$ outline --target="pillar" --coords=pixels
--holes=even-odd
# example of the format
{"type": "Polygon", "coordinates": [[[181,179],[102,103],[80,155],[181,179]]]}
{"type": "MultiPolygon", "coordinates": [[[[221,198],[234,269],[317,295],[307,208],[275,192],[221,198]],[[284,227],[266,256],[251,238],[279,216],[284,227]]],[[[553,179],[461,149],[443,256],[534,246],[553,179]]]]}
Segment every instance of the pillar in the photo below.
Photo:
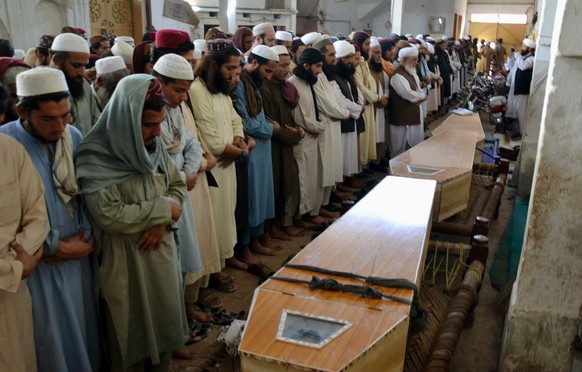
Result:
{"type": "Polygon", "coordinates": [[[556,13],[545,98],[542,111],[539,146],[533,176],[533,183],[524,242],[517,279],[514,285],[504,331],[500,371],[571,371],[573,352],[572,344],[580,325],[582,300],[582,222],[580,215],[582,200],[580,193],[582,186],[582,137],[580,133],[582,98],[579,85],[582,80],[582,45],[579,41],[580,10],[582,6],[582,0],[557,0],[556,13]]]}
{"type": "Polygon", "coordinates": [[[401,34],[402,30],[403,23],[404,5],[404,0],[392,0],[391,8],[391,22],[392,26],[391,31],[392,33],[401,34]]]}
{"type": "Polygon", "coordinates": [[[236,16],[237,0],[219,0],[219,25],[223,31],[229,33],[233,34],[236,30],[236,16]]]}
{"type": "Polygon", "coordinates": [[[542,112],[549,66],[550,62],[550,50],[556,10],[554,1],[547,0],[542,3],[540,20],[541,22],[537,44],[536,53],[531,89],[528,106],[528,111],[527,126],[524,133],[519,157],[517,163],[517,167],[514,173],[512,185],[517,186],[518,196],[524,198],[530,195],[532,186],[534,169],[539,141],[542,112]]]}

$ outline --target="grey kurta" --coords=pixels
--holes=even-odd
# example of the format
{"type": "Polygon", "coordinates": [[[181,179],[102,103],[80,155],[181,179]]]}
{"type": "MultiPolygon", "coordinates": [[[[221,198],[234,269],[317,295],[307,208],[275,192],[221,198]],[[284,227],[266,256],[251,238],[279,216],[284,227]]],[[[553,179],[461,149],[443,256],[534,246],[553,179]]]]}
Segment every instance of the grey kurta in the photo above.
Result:
{"type": "Polygon", "coordinates": [[[95,97],[92,93],[91,85],[87,81],[83,81],[83,89],[84,93],[81,99],[74,100],[72,108],[73,117],[74,121],[73,125],[82,132],[84,138],[99,118],[101,111],[95,97]]]}
{"type": "Polygon", "coordinates": [[[177,252],[172,231],[168,229],[158,250],[147,252],[137,249],[137,243],[143,231],[155,226],[172,224],[170,203],[165,197],[171,197],[182,202],[187,191],[184,183],[166,152],[164,156],[168,169],[168,184],[164,174],[135,174],[123,183],[86,195],[87,206],[94,223],[95,247],[95,271],[99,299],[103,301],[102,309],[108,313],[113,327],[107,336],[109,345],[118,345],[124,367],[150,357],[153,364],[159,363],[159,355],[182,347],[188,336],[181,283],[181,273],[177,266],[177,252]]]}

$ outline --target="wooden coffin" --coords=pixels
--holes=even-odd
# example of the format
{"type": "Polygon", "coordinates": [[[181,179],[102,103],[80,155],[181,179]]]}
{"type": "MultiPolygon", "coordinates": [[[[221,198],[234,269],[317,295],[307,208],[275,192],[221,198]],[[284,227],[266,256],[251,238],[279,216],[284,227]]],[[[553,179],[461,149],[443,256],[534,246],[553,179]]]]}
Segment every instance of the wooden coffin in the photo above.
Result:
{"type": "Polygon", "coordinates": [[[471,183],[473,160],[476,134],[472,131],[443,130],[398,156],[390,160],[391,175],[434,180],[438,182],[435,194],[433,212],[433,218],[436,222],[440,222],[467,208],[471,183]]]}
{"type": "MultiPolygon", "coordinates": [[[[484,148],[485,133],[484,133],[480,118],[479,113],[472,113],[472,114],[464,116],[454,114],[450,114],[439,126],[432,131],[432,134],[438,134],[446,130],[463,131],[468,131],[476,133],[476,140],[475,147],[482,149],[484,148]]],[[[481,162],[482,153],[476,150],[474,158],[475,162],[481,162]]]]}
{"type": "MultiPolygon", "coordinates": [[[[303,284],[281,281],[271,278],[260,286],[255,292],[240,348],[242,371],[279,371],[298,370],[321,371],[400,371],[403,367],[409,324],[410,305],[386,299],[372,299],[349,293],[314,290],[303,284]],[[342,323],[342,331],[322,346],[299,342],[285,336],[287,323],[281,318],[289,315],[342,323]]],[[[290,264],[314,266],[330,270],[387,278],[406,278],[419,286],[430,234],[431,212],[436,184],[434,181],[395,177],[387,177],[364,198],[294,257],[290,264]]],[[[333,278],[344,284],[363,285],[363,281],[313,272],[284,266],[274,276],[310,281],[314,275],[333,278]]],[[[411,300],[414,292],[407,289],[372,286],[388,294],[411,300]]]]}

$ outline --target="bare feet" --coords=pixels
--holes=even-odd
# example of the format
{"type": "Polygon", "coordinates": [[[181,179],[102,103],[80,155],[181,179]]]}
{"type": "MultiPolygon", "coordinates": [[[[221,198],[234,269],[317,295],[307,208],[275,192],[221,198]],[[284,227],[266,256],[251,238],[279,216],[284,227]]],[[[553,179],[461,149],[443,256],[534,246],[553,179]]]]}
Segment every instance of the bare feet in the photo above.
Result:
{"type": "Polygon", "coordinates": [[[258,239],[254,239],[251,243],[250,248],[251,252],[259,254],[261,254],[269,256],[274,256],[275,254],[274,250],[268,247],[262,246],[258,239]]]}
{"type": "Polygon", "coordinates": [[[317,225],[321,225],[325,224],[326,220],[319,216],[309,216],[308,218],[307,216],[307,221],[313,224],[317,225]]]}
{"type": "Polygon", "coordinates": [[[305,235],[297,228],[291,225],[289,226],[285,226],[283,227],[283,231],[287,234],[292,237],[301,237],[305,235]]]}
{"type": "Polygon", "coordinates": [[[225,264],[230,267],[234,267],[233,268],[245,271],[248,270],[248,265],[244,262],[242,262],[238,259],[234,257],[232,257],[225,260],[225,264]]]}
{"type": "Polygon", "coordinates": [[[316,227],[316,225],[302,219],[294,219],[293,223],[294,225],[294,226],[305,229],[311,229],[315,227],[316,227]]]}
{"type": "Polygon", "coordinates": [[[351,193],[346,193],[338,191],[335,192],[337,196],[344,200],[356,200],[357,198],[356,196],[351,193]]]}
{"type": "Polygon", "coordinates": [[[328,218],[337,218],[338,216],[337,214],[326,210],[327,209],[321,208],[320,207],[319,216],[320,216],[328,218]]]}
{"type": "Polygon", "coordinates": [[[292,237],[275,225],[272,225],[271,229],[270,230],[270,234],[272,238],[282,240],[288,241],[292,240],[292,237]]]}
{"type": "Polygon", "coordinates": [[[185,346],[181,348],[172,352],[172,357],[178,359],[189,360],[194,358],[194,353],[188,350],[189,349],[185,346]]]}
{"type": "Polygon", "coordinates": [[[281,251],[282,247],[273,241],[268,233],[265,233],[265,234],[259,237],[259,244],[263,246],[269,248],[274,251],[281,251]]]}
{"type": "Polygon", "coordinates": [[[337,191],[342,192],[352,193],[355,192],[360,191],[360,189],[346,186],[341,184],[337,184],[336,187],[337,191]]]}
{"type": "Polygon", "coordinates": [[[249,266],[255,264],[259,264],[260,260],[254,257],[251,251],[248,246],[246,246],[241,248],[239,252],[239,256],[240,260],[249,266]]]}
{"type": "Polygon", "coordinates": [[[199,310],[192,304],[186,303],[185,306],[186,315],[188,319],[192,319],[202,323],[207,323],[212,322],[213,318],[212,317],[209,313],[199,310]]]}

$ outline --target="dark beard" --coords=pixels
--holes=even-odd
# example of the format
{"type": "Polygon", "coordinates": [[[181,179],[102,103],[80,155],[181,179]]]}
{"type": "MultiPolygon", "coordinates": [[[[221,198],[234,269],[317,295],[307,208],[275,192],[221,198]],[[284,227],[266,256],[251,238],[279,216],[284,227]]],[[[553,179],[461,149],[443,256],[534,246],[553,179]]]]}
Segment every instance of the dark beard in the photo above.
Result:
{"type": "Polygon", "coordinates": [[[227,95],[229,95],[231,90],[228,84],[218,70],[215,74],[214,77],[214,87],[221,93],[227,95]]]}
{"type": "Polygon", "coordinates": [[[369,57],[369,53],[362,52],[364,51],[362,49],[361,52],[361,56],[364,57],[365,62],[366,61],[368,61],[369,57]]]}
{"type": "Polygon", "coordinates": [[[520,54],[523,56],[525,56],[529,54],[531,52],[527,51],[522,51],[524,50],[520,51],[520,54]]]}
{"type": "Polygon", "coordinates": [[[356,69],[352,66],[348,66],[344,64],[340,59],[335,67],[335,70],[336,74],[344,79],[348,80],[349,79],[355,74],[356,69]]]}
{"type": "Polygon", "coordinates": [[[369,62],[369,65],[370,69],[376,72],[381,72],[383,69],[382,63],[377,63],[372,58],[369,62]]]}
{"type": "Polygon", "coordinates": [[[146,146],[145,147],[148,154],[151,154],[155,152],[157,148],[157,142],[155,139],[152,143],[146,146]]]}
{"type": "Polygon", "coordinates": [[[251,78],[257,89],[260,89],[263,83],[263,79],[260,75],[259,67],[250,72],[250,74],[251,78]]]}
{"type": "Polygon", "coordinates": [[[326,64],[328,63],[324,62],[323,67],[323,72],[328,80],[329,81],[334,81],[336,76],[336,66],[334,65],[326,64]]]}
{"type": "Polygon", "coordinates": [[[21,118],[21,121],[22,125],[27,132],[35,138],[43,142],[44,143],[53,143],[57,141],[48,141],[44,138],[40,136],[34,127],[33,123],[32,123],[28,120],[22,120],[21,118]]]}
{"type": "Polygon", "coordinates": [[[304,69],[303,66],[298,66],[293,70],[294,75],[308,83],[309,85],[313,85],[317,83],[318,80],[316,75],[315,75],[309,71],[304,69]]]}
{"type": "Polygon", "coordinates": [[[75,101],[83,98],[84,94],[83,84],[84,80],[84,78],[83,77],[79,77],[71,78],[66,74],[65,75],[66,81],[71,95],[75,101]]]}

